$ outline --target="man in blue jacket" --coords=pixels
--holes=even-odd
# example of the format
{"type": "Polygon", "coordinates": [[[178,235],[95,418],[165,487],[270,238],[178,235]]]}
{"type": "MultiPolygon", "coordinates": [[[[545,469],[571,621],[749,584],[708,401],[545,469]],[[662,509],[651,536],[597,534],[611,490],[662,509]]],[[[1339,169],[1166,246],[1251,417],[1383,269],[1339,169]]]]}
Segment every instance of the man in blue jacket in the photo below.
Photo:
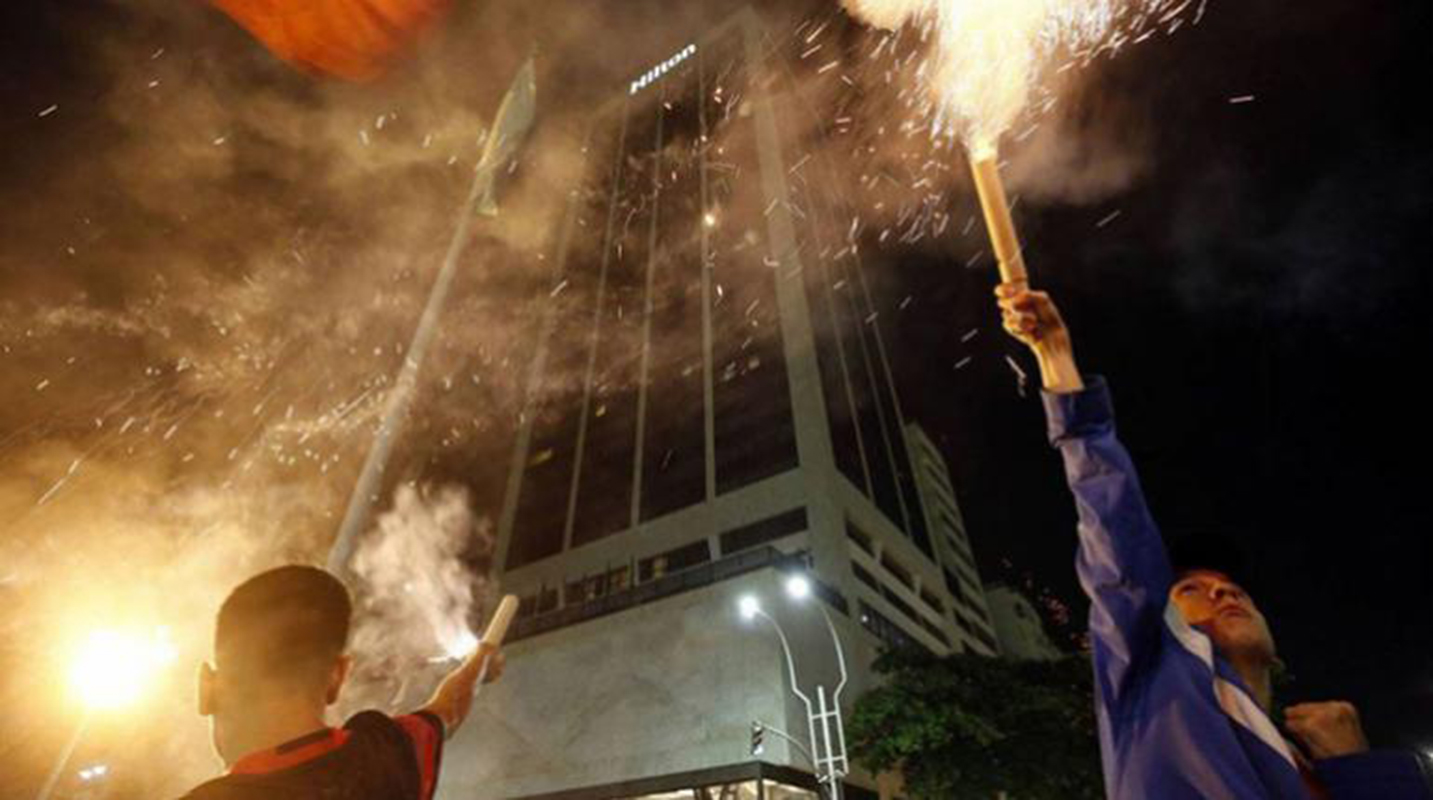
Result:
{"type": "Polygon", "coordinates": [[[1355,708],[1346,702],[1309,703],[1288,707],[1283,722],[1291,743],[1272,718],[1271,674],[1277,659],[1273,637],[1253,598],[1214,562],[1182,564],[1176,572],[1145,502],[1130,456],[1117,440],[1109,391],[1101,378],[1082,379],[1076,367],[1070,335],[1048,294],[1031,291],[1023,282],[1003,284],[996,290],[1006,330],[1037,353],[1041,367],[1050,440],[1061,452],[1079,516],[1078,576],[1091,604],[1089,625],[1104,776],[1110,800],[1376,800],[1433,800],[1428,763],[1414,753],[1369,750],[1355,708]]]}

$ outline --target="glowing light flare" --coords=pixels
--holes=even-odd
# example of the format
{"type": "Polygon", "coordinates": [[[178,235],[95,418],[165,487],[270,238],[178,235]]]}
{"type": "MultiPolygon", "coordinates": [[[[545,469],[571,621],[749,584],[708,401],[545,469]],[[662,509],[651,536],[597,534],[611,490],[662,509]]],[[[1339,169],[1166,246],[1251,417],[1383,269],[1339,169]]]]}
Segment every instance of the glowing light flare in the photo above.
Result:
{"type": "Polygon", "coordinates": [[[446,650],[451,658],[460,660],[466,658],[477,650],[479,643],[477,636],[468,630],[462,630],[446,644],[446,650]]]}
{"type": "Polygon", "coordinates": [[[789,597],[796,600],[804,600],[810,596],[812,588],[809,579],[803,575],[798,574],[789,576],[785,583],[785,589],[789,597]]]}
{"type": "Polygon", "coordinates": [[[1011,127],[1039,89],[1057,54],[1073,61],[1086,61],[1101,52],[1113,52],[1130,42],[1143,41],[1155,27],[1163,25],[1172,33],[1183,20],[1181,15],[1194,4],[1193,0],[846,0],[846,6],[855,16],[876,27],[895,29],[912,22],[922,22],[938,42],[931,63],[920,71],[938,101],[931,132],[959,136],[969,146],[995,147],[1000,135],[1011,127]]]}
{"type": "Polygon", "coordinates": [[[92,709],[116,709],[131,704],[141,696],[162,670],[174,662],[177,657],[177,650],[170,640],[167,631],[161,628],[148,635],[125,630],[108,629],[93,631],[79,646],[69,674],[71,688],[86,706],[92,709]]]}
{"type": "Polygon", "coordinates": [[[90,782],[99,780],[105,777],[108,773],[109,769],[107,765],[103,764],[98,764],[80,770],[78,774],[81,780],[85,782],[90,782]]]}
{"type": "Polygon", "coordinates": [[[761,609],[760,604],[756,597],[748,595],[740,598],[738,602],[738,609],[743,619],[750,620],[760,613],[761,609]]]}

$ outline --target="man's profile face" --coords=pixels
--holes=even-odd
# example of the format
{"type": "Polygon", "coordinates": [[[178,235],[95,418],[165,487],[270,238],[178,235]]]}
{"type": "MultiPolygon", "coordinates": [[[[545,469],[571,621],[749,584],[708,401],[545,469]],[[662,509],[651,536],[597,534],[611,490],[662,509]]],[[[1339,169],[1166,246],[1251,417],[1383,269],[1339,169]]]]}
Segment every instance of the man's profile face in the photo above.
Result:
{"type": "Polygon", "coordinates": [[[1264,617],[1250,596],[1229,577],[1217,571],[1195,569],[1180,575],[1170,590],[1170,602],[1176,606],[1188,624],[1206,632],[1219,652],[1227,657],[1252,655],[1272,661],[1276,656],[1274,642],[1264,617]]]}

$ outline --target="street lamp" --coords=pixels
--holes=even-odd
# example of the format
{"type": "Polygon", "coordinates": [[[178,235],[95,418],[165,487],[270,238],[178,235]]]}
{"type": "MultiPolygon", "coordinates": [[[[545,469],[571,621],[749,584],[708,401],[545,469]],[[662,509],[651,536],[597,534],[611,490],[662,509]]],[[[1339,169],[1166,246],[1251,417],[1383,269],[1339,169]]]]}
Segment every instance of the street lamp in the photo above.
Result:
{"type": "Polygon", "coordinates": [[[811,585],[809,580],[804,575],[798,574],[794,574],[788,577],[785,586],[788,596],[795,600],[801,601],[806,599],[811,594],[811,585]]]}
{"type": "MultiPolygon", "coordinates": [[[[94,713],[114,710],[134,703],[153,682],[159,672],[175,660],[178,653],[162,627],[148,638],[130,631],[100,630],[92,632],[79,647],[69,674],[71,688],[83,703],[84,709],[71,736],[37,796],[37,800],[48,800],[84,734],[94,713]]],[[[87,782],[104,776],[109,768],[102,765],[80,775],[87,782]]]]}
{"type": "MultiPolygon", "coordinates": [[[[810,698],[799,689],[793,658],[785,632],[775,618],[766,613],[754,595],[744,595],[738,601],[738,608],[743,618],[748,621],[760,617],[770,623],[778,636],[787,665],[792,692],[800,699],[807,713],[808,731],[814,755],[812,759],[818,780],[828,784],[829,798],[839,800],[841,793],[841,781],[848,769],[844,728],[840,713],[840,696],[848,681],[848,673],[843,648],[833,622],[826,610],[818,604],[835,649],[840,673],[840,681],[829,698],[824,686],[817,685],[817,702],[814,709],[810,698]],[[819,724],[821,737],[816,737],[819,724]]],[[[787,596],[798,602],[803,602],[812,595],[812,584],[808,577],[800,573],[793,573],[784,581],[787,596]]]]}
{"type": "Polygon", "coordinates": [[[757,614],[761,613],[761,609],[759,601],[753,596],[746,595],[739,599],[738,604],[739,610],[743,618],[748,621],[754,618],[757,614]]]}

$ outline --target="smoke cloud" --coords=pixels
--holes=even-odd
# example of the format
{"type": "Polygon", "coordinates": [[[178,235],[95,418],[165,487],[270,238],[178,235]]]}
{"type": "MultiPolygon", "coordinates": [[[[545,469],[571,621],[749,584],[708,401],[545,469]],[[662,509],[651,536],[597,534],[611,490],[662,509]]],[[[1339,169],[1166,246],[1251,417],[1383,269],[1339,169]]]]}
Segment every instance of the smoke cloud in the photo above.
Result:
{"type": "MultiPolygon", "coordinates": [[[[166,771],[132,777],[141,796],[173,794],[216,770],[191,699],[192,667],[209,654],[213,613],[232,586],[262,569],[290,562],[322,563],[439,263],[498,100],[521,59],[539,44],[539,124],[503,191],[497,221],[481,221],[460,270],[358,561],[357,675],[348,703],[392,707],[419,700],[440,662],[484,612],[490,520],[498,506],[540,318],[554,308],[564,338],[587,330],[553,276],[551,246],[574,174],[585,168],[580,144],[588,110],[738,4],[625,16],[619,28],[588,2],[535,10],[510,2],[461,8],[407,65],[381,83],[359,87],[314,80],[277,63],[212,8],[151,1],[39,12],[69,77],[5,104],[27,110],[4,154],[0,181],[0,450],[0,692],[27,735],[0,735],[2,796],[25,795],[26,780],[47,770],[78,711],[54,682],[72,640],[102,625],[167,626],[179,650],[179,663],[143,710],[98,724],[81,753],[136,765],[163,759],[166,771]]],[[[774,58],[760,76],[778,96],[793,181],[817,181],[844,206],[828,223],[831,242],[954,247],[969,212],[963,156],[931,131],[929,99],[911,86],[929,48],[916,31],[874,32],[853,24],[833,3],[817,3],[769,19],[774,58]]],[[[1141,174],[1139,126],[1118,124],[1119,115],[1052,114],[1006,154],[1012,190],[1044,201],[1091,202],[1118,191],[1141,174]]],[[[543,391],[569,391],[585,361],[568,353],[548,379],[543,391]]],[[[733,231],[760,229],[765,208],[725,209],[721,226],[733,231]]]]}
{"type": "Polygon", "coordinates": [[[406,700],[417,704],[431,687],[421,679],[432,664],[450,665],[477,645],[473,627],[478,622],[479,601],[489,600],[491,586],[471,565],[487,562],[493,542],[489,522],[474,516],[467,489],[450,485],[428,490],[407,484],[398,488],[392,508],[378,516],[375,529],[363,538],[350,564],[357,581],[357,623],[351,637],[351,648],[367,667],[347,693],[346,704],[355,708],[372,707],[397,708],[406,700]]]}

